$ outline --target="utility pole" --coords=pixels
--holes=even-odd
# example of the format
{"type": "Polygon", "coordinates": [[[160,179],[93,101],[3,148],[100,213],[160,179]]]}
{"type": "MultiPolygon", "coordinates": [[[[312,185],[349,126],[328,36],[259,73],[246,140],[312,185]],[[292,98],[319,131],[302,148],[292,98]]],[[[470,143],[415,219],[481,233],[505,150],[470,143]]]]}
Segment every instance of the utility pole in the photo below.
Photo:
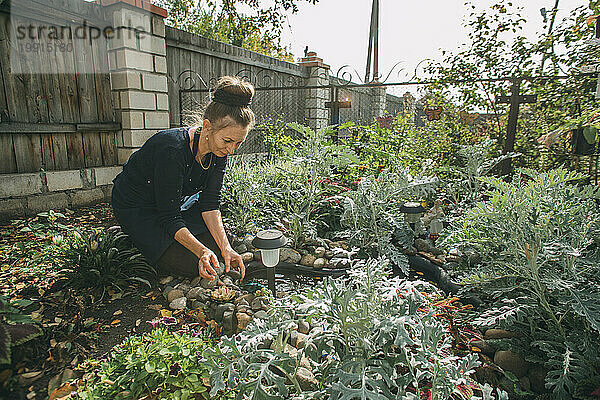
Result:
{"type": "Polygon", "coordinates": [[[364,82],[368,83],[379,78],[378,66],[378,44],[379,22],[379,0],[373,0],[372,7],[370,30],[369,39],[367,59],[365,78],[364,82]],[[373,73],[371,78],[371,62],[373,59],[373,73]]]}

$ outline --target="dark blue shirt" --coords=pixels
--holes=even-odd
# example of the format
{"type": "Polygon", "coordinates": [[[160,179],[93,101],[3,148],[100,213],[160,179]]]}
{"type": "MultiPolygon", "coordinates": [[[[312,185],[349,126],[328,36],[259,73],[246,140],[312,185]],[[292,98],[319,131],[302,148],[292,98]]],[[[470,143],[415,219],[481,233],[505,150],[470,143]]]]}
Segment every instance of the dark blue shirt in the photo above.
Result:
{"type": "Polygon", "coordinates": [[[209,168],[205,171],[196,160],[190,148],[189,128],[176,128],[158,132],[147,141],[139,150],[135,152],[123,166],[123,171],[114,179],[113,198],[113,207],[119,208],[121,212],[132,208],[143,209],[154,216],[172,239],[178,230],[186,226],[181,214],[181,206],[189,197],[200,192],[193,209],[199,212],[219,209],[223,182],[228,157],[218,157],[210,152],[204,160],[211,162],[209,168]]]}

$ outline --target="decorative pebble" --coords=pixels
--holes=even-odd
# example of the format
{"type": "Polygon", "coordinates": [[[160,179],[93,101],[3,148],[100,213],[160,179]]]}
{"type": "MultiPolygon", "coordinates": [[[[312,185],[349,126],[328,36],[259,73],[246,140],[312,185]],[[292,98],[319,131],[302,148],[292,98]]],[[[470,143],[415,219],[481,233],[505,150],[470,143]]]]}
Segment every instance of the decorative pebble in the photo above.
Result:
{"type": "Polygon", "coordinates": [[[503,339],[516,337],[517,336],[513,333],[502,329],[492,329],[485,330],[484,337],[486,340],[499,339],[503,339]]]}
{"type": "Polygon", "coordinates": [[[185,295],[191,288],[192,287],[188,284],[185,283],[181,283],[175,286],[176,291],[177,290],[181,290],[184,294],[185,295]]]}
{"type": "Polygon", "coordinates": [[[300,333],[307,334],[310,332],[310,326],[306,321],[302,320],[298,320],[297,322],[298,326],[298,330],[300,333]]]}
{"type": "Polygon", "coordinates": [[[241,255],[242,259],[244,263],[247,263],[253,261],[254,257],[254,254],[251,252],[246,252],[242,254],[241,255]]]}
{"type": "Polygon", "coordinates": [[[500,350],[495,353],[494,358],[494,363],[503,369],[514,373],[517,378],[521,378],[527,374],[528,367],[527,363],[520,355],[509,350],[500,350]]]}
{"type": "Polygon", "coordinates": [[[235,306],[231,303],[218,304],[215,310],[215,318],[214,316],[215,321],[220,322],[222,321],[224,317],[224,313],[227,311],[233,312],[235,310],[235,306]]]}
{"type": "Polygon", "coordinates": [[[251,307],[253,311],[264,310],[268,309],[268,301],[266,298],[262,297],[257,297],[251,302],[251,307]]]}
{"type": "Polygon", "coordinates": [[[417,250],[421,252],[429,252],[430,248],[430,245],[428,241],[424,239],[418,238],[416,240],[415,238],[414,244],[417,250]]]}
{"type": "Polygon", "coordinates": [[[170,302],[169,307],[174,310],[184,309],[186,308],[187,300],[185,297],[179,297],[181,298],[176,298],[176,299],[170,302]]]}
{"type": "Polygon", "coordinates": [[[234,248],[234,249],[238,254],[242,254],[243,253],[248,252],[248,249],[246,245],[242,243],[234,248]]]}
{"type": "Polygon", "coordinates": [[[317,269],[321,269],[327,264],[327,260],[324,258],[318,258],[314,261],[313,266],[313,268],[317,269]]]}
{"type": "Polygon", "coordinates": [[[301,257],[300,264],[306,266],[312,267],[313,266],[316,259],[314,255],[310,254],[307,254],[301,257]]]}
{"type": "Polygon", "coordinates": [[[191,309],[200,309],[205,307],[205,304],[197,300],[192,300],[191,305],[191,309]]]}
{"type": "Polygon", "coordinates": [[[252,293],[248,293],[246,294],[241,296],[237,298],[235,302],[240,305],[242,301],[245,301],[249,306],[255,298],[256,296],[252,293]]]}
{"type": "Polygon", "coordinates": [[[314,252],[315,256],[318,258],[323,258],[325,254],[326,250],[324,247],[317,247],[314,252]]]}
{"type": "Polygon", "coordinates": [[[333,258],[334,254],[335,253],[331,250],[327,250],[324,254],[324,258],[329,259],[333,258]]]}
{"type": "Polygon", "coordinates": [[[203,278],[200,283],[200,286],[205,289],[212,289],[217,285],[217,281],[216,279],[210,280],[203,278]]]}
{"type": "Polygon", "coordinates": [[[241,273],[236,269],[232,268],[225,274],[228,276],[232,279],[233,282],[236,282],[240,280],[241,278],[241,273]]]}
{"type": "Polygon", "coordinates": [[[234,312],[232,311],[226,311],[223,315],[223,321],[222,325],[225,332],[233,332],[235,327],[238,325],[234,322],[234,312]]]}
{"type": "Polygon", "coordinates": [[[294,264],[298,264],[300,261],[302,257],[296,250],[289,248],[285,247],[280,250],[280,257],[281,261],[290,263],[294,264]]]}
{"type": "Polygon", "coordinates": [[[165,285],[169,283],[174,279],[173,276],[164,276],[166,277],[162,277],[159,281],[160,284],[165,285]]]}
{"type": "Polygon", "coordinates": [[[296,377],[301,388],[306,391],[313,390],[318,387],[319,383],[312,372],[308,369],[300,366],[296,372],[296,377]]]}
{"type": "Polygon", "coordinates": [[[245,329],[252,320],[252,317],[247,314],[244,312],[237,311],[236,316],[238,324],[237,327],[241,330],[245,329]]]}
{"type": "Polygon", "coordinates": [[[202,279],[202,277],[198,276],[196,277],[192,280],[190,284],[191,284],[192,287],[199,285],[199,284],[202,279]]]}
{"type": "Polygon", "coordinates": [[[181,298],[185,296],[184,292],[178,289],[172,289],[174,290],[169,291],[167,295],[167,299],[169,303],[170,303],[177,299],[181,298]]]}
{"type": "Polygon", "coordinates": [[[191,289],[190,289],[187,294],[186,297],[191,300],[196,299],[203,297],[204,293],[204,289],[200,287],[195,287],[191,289]]]}
{"type": "Polygon", "coordinates": [[[255,318],[262,319],[266,319],[268,318],[268,314],[265,311],[261,310],[259,311],[257,311],[254,315],[255,318]]]}

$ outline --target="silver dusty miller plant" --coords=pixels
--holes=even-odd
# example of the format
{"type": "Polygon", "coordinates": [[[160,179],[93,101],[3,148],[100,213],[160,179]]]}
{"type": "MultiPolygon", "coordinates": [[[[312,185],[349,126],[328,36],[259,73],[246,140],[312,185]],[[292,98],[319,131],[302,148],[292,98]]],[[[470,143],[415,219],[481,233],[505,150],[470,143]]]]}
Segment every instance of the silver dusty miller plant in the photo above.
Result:
{"type": "MultiPolygon", "coordinates": [[[[479,363],[476,356],[456,357],[451,353],[451,338],[446,328],[426,309],[427,301],[426,292],[432,293],[436,290],[428,283],[386,278],[386,261],[372,259],[352,269],[351,276],[347,281],[328,280],[314,289],[276,303],[267,320],[254,320],[247,330],[230,339],[223,340],[218,348],[209,350],[204,354],[205,362],[210,362],[212,393],[228,388],[236,388],[238,399],[274,399],[283,398],[312,399],[419,399],[421,394],[430,390],[432,399],[461,398],[456,385],[467,383],[468,377],[479,363]],[[297,317],[306,320],[314,327],[306,339],[305,345],[296,354],[285,344],[297,317]],[[303,368],[310,368],[315,379],[314,384],[308,387],[299,380],[299,371],[303,368]]],[[[495,398],[487,388],[483,399],[495,398]]]]}
{"type": "Polygon", "coordinates": [[[498,326],[521,333],[520,343],[528,360],[545,364],[549,371],[546,377],[546,387],[552,390],[556,399],[570,399],[587,380],[600,373],[600,290],[597,285],[600,274],[599,260],[600,193],[597,187],[576,185],[584,177],[577,173],[559,169],[541,173],[531,170],[521,169],[510,183],[494,178],[480,178],[492,188],[489,200],[479,203],[455,223],[451,234],[444,240],[447,245],[460,245],[474,247],[483,257],[484,261],[481,266],[468,272],[470,281],[488,294],[491,303],[486,310],[475,322],[484,327],[498,326]]]}

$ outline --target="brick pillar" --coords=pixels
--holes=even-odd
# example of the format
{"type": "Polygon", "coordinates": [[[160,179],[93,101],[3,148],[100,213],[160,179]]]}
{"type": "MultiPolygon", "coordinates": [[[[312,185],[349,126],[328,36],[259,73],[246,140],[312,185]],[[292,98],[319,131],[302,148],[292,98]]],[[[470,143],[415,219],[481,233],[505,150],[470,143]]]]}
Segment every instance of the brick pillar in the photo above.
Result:
{"type": "Polygon", "coordinates": [[[371,117],[374,119],[377,117],[381,117],[385,114],[387,98],[386,90],[386,86],[376,86],[371,89],[372,109],[373,116],[371,117]]]}
{"type": "Polygon", "coordinates": [[[111,84],[116,117],[122,125],[122,129],[117,135],[118,163],[122,164],[157,131],[170,127],[168,101],[165,28],[164,19],[167,15],[166,11],[145,0],[101,0],[100,3],[105,6],[105,14],[116,30],[115,37],[109,40],[109,61],[111,84]]]}
{"type": "MultiPolygon", "coordinates": [[[[329,125],[329,111],[325,106],[325,102],[329,101],[330,91],[327,87],[322,89],[307,89],[306,94],[305,118],[309,127],[315,130],[323,128],[329,125]]],[[[307,67],[309,71],[309,77],[306,81],[306,86],[322,86],[329,85],[329,72],[330,66],[323,63],[323,60],[317,56],[316,52],[309,52],[306,57],[302,59],[299,65],[307,67]]]]}

